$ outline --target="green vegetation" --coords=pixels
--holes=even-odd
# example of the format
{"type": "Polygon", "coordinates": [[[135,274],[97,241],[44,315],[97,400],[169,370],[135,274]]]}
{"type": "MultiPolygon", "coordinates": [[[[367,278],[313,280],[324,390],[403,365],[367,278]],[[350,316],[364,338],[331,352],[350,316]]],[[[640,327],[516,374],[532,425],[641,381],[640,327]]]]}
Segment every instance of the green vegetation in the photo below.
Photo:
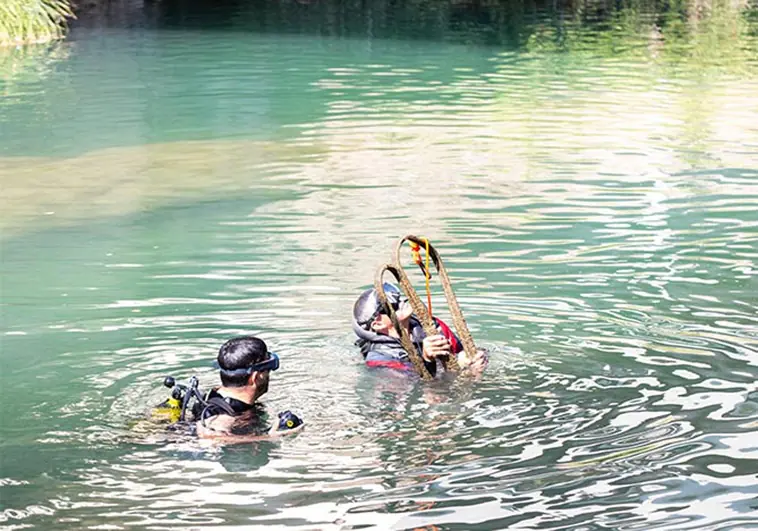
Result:
{"type": "Polygon", "coordinates": [[[66,19],[74,16],[69,0],[1,0],[0,5],[0,46],[11,46],[30,43],[41,43],[61,38],[65,35],[66,19]]]}

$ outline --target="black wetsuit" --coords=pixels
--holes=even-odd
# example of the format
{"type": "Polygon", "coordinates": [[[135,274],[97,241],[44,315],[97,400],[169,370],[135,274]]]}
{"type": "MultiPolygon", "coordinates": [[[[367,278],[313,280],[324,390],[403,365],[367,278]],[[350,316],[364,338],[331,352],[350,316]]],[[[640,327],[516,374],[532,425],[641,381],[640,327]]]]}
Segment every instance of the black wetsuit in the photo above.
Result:
{"type": "Polygon", "coordinates": [[[193,415],[196,420],[203,423],[212,417],[227,415],[237,419],[229,433],[235,435],[258,435],[268,432],[265,412],[262,406],[256,403],[249,404],[231,397],[226,397],[218,393],[216,389],[212,389],[205,397],[205,404],[196,403],[193,407],[193,415]]]}

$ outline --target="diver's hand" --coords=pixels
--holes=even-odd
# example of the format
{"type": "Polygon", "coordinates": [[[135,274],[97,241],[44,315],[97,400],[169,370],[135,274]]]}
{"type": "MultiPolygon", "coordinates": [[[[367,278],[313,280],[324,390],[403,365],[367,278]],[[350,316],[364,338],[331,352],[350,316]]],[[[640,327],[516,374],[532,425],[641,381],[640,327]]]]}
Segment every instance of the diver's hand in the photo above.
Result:
{"type": "Polygon", "coordinates": [[[397,318],[401,325],[407,326],[410,319],[413,313],[413,309],[411,305],[408,300],[404,300],[399,306],[396,312],[397,318]]]}
{"type": "Polygon", "coordinates": [[[443,335],[427,336],[423,341],[423,356],[424,360],[429,362],[439,357],[451,355],[451,347],[449,342],[443,335]]]}
{"type": "Polygon", "coordinates": [[[279,431],[284,431],[291,430],[300,426],[303,424],[303,420],[299,417],[290,411],[288,410],[278,413],[279,421],[277,429],[279,431]]]}
{"type": "Polygon", "coordinates": [[[279,421],[277,426],[273,426],[269,432],[269,435],[274,436],[293,434],[299,432],[304,428],[304,423],[302,419],[290,411],[289,410],[278,413],[279,421]]]}
{"type": "Polygon", "coordinates": [[[466,371],[476,376],[481,375],[481,374],[487,366],[489,361],[489,355],[487,349],[478,348],[473,358],[469,358],[465,351],[458,353],[457,359],[459,367],[462,371],[466,371]]]}
{"type": "Polygon", "coordinates": [[[272,427],[269,431],[266,437],[270,438],[274,438],[288,436],[296,434],[300,432],[305,428],[305,424],[301,424],[296,427],[283,430],[280,430],[276,427],[272,427]]]}

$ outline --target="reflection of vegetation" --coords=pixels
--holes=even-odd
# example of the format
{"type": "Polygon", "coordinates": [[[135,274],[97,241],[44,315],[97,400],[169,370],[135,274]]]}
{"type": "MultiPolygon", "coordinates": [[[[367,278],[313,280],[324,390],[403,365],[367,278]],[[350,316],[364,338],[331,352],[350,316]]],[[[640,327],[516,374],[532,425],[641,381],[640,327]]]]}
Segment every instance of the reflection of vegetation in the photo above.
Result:
{"type": "Polygon", "coordinates": [[[37,79],[49,72],[53,65],[59,61],[68,57],[68,50],[58,43],[54,43],[46,46],[20,47],[8,47],[0,48],[0,77],[7,81],[12,80],[22,81],[27,75],[37,79]]]}
{"type": "Polygon", "coordinates": [[[217,9],[214,0],[163,0],[160,7],[163,22],[180,25],[190,24],[205,27],[232,27],[244,30],[284,33],[314,33],[333,36],[364,38],[388,38],[444,40],[469,44],[505,45],[537,51],[580,51],[600,48],[607,53],[657,53],[660,48],[667,50],[685,46],[695,55],[719,56],[730,52],[719,47],[736,47],[746,27],[745,14],[749,10],[747,0],[671,0],[665,3],[658,0],[622,0],[612,3],[594,0],[564,4],[545,0],[413,0],[401,2],[386,0],[283,0],[272,2],[265,0],[226,0],[225,9],[217,9]]]}
{"type": "Polygon", "coordinates": [[[26,83],[39,81],[44,78],[50,73],[57,62],[68,58],[68,49],[58,43],[44,46],[0,47],[0,88],[0,94],[5,98],[13,98],[19,91],[19,87],[26,83]]]}
{"type": "Polygon", "coordinates": [[[626,0],[618,10],[606,16],[578,9],[572,16],[556,17],[538,24],[525,42],[526,49],[535,52],[586,52],[595,55],[649,56],[668,62],[694,61],[700,67],[720,67],[746,63],[745,59],[756,55],[756,50],[745,44],[750,41],[748,17],[750,13],[742,2],[729,0],[673,0],[664,11],[641,0],[626,0]]]}
{"type": "Polygon", "coordinates": [[[63,37],[65,29],[66,19],[74,16],[68,0],[1,0],[0,5],[0,46],[47,42],[63,37]]]}
{"type": "Polygon", "coordinates": [[[746,58],[758,56],[758,50],[744,45],[748,42],[745,38],[749,33],[748,22],[743,10],[738,9],[728,0],[715,0],[707,9],[703,9],[690,14],[687,23],[685,33],[690,42],[689,47],[691,57],[704,66],[717,66],[726,61],[732,66],[737,62],[744,64],[746,58]]]}

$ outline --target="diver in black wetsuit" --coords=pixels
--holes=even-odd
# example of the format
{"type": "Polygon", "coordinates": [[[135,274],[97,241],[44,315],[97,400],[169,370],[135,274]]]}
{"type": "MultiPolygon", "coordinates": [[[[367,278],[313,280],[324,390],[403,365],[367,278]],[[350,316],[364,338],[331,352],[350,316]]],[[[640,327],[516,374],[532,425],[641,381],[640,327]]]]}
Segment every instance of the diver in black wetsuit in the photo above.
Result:
{"type": "MultiPolygon", "coordinates": [[[[279,358],[275,353],[269,352],[264,341],[254,336],[244,336],[228,340],[220,349],[217,360],[220,370],[221,386],[208,392],[203,402],[197,402],[193,410],[198,437],[213,438],[235,436],[262,436],[269,433],[263,408],[256,402],[268,389],[270,372],[279,369],[279,358]]],[[[287,411],[279,414],[278,431],[292,429],[301,425],[302,421],[296,416],[287,411]]]]}

